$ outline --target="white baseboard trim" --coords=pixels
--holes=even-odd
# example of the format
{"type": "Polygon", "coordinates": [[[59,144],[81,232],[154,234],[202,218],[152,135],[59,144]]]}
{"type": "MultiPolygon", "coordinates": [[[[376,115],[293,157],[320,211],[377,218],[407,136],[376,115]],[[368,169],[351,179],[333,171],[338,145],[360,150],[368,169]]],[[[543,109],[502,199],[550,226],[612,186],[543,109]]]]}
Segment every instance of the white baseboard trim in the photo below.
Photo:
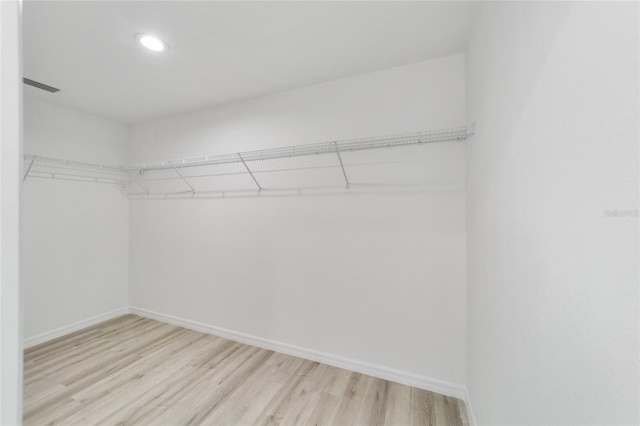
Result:
{"type": "Polygon", "coordinates": [[[135,307],[130,307],[129,312],[137,315],[224,338],[262,348],[318,362],[379,378],[458,398],[464,400],[466,395],[466,388],[461,385],[385,367],[299,347],[230,330],[182,318],[135,307]]]}
{"type": "Polygon", "coordinates": [[[23,348],[25,349],[71,333],[96,324],[112,319],[130,312],[129,307],[123,307],[71,324],[25,339],[23,343],[23,348]]]}
{"type": "Polygon", "coordinates": [[[71,324],[25,339],[23,345],[25,349],[117,317],[129,313],[213,335],[258,347],[314,361],[379,378],[454,397],[465,400],[470,426],[476,425],[474,416],[468,393],[465,387],[461,385],[429,377],[415,374],[378,365],[342,357],[296,346],[202,323],[137,307],[124,307],[71,324]]]}
{"type": "Polygon", "coordinates": [[[470,398],[468,391],[468,389],[465,389],[465,397],[464,399],[467,412],[467,414],[469,422],[469,426],[477,426],[477,425],[470,398]]]}

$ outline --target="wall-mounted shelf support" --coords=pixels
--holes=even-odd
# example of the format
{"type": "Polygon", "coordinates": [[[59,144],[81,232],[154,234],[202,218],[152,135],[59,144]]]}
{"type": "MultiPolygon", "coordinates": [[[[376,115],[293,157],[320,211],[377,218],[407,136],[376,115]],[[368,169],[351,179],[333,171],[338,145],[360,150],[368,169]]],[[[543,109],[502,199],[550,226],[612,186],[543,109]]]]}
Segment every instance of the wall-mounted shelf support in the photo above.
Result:
{"type": "MultiPolygon", "coordinates": [[[[192,193],[195,193],[195,189],[194,188],[184,176],[173,163],[172,161],[168,161],[169,164],[177,174],[184,182],[190,189],[192,193]]],[[[145,190],[145,192],[147,192],[148,193],[149,192],[145,190]]]]}
{"type": "Polygon", "coordinates": [[[262,191],[263,189],[262,187],[257,180],[255,176],[248,166],[244,159],[243,160],[242,155],[241,153],[237,153],[238,156],[240,160],[256,185],[258,187],[258,191],[262,191]]]}
{"type": "Polygon", "coordinates": [[[36,158],[36,156],[33,156],[33,157],[29,163],[29,164],[23,177],[23,183],[26,181],[27,177],[28,177],[33,165],[36,158]]]}
{"type": "Polygon", "coordinates": [[[347,190],[348,188],[349,190],[349,181],[347,175],[342,158],[336,142],[334,142],[335,147],[336,146],[335,150],[339,161],[343,176],[345,180],[347,190]]]}
{"type": "MultiPolygon", "coordinates": [[[[130,174],[130,175],[133,182],[142,189],[147,196],[149,195],[149,190],[141,183],[139,178],[137,177],[135,173],[130,174]]],[[[142,171],[141,170],[140,175],[142,175],[142,171]]]]}

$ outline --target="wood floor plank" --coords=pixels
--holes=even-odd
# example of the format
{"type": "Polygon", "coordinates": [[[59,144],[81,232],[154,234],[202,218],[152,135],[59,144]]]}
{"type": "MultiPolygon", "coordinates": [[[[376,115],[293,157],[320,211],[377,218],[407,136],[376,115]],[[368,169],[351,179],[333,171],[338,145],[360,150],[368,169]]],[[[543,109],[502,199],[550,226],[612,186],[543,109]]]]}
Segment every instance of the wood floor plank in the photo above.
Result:
{"type": "Polygon", "coordinates": [[[359,408],[364,398],[365,393],[370,381],[374,379],[374,378],[357,373],[352,373],[346,388],[342,396],[336,415],[333,420],[334,424],[343,425],[355,425],[358,412],[358,408],[354,409],[355,407],[359,408]]]}
{"type": "Polygon", "coordinates": [[[265,368],[255,374],[252,379],[245,381],[236,391],[237,396],[229,399],[222,404],[209,416],[203,420],[202,424],[208,425],[223,424],[233,425],[254,424],[259,420],[264,407],[270,402],[281,389],[283,382],[287,382],[293,377],[304,360],[297,358],[292,361],[288,356],[276,353],[272,358],[265,363],[265,368]]]}
{"type": "Polygon", "coordinates": [[[307,422],[310,425],[331,425],[336,414],[340,403],[340,397],[334,395],[326,392],[322,392],[319,397],[318,401],[311,412],[307,422]]]}
{"type": "Polygon", "coordinates": [[[463,423],[459,409],[458,400],[454,398],[438,394],[434,394],[434,405],[436,424],[453,424],[451,423],[463,424],[463,423]]]}
{"type": "Polygon", "coordinates": [[[435,394],[430,392],[415,388],[411,388],[411,420],[410,424],[414,426],[423,425],[433,426],[437,425],[436,422],[434,406],[434,398],[435,394]]]}
{"type": "Polygon", "coordinates": [[[386,412],[388,408],[388,402],[389,382],[385,380],[373,378],[370,382],[369,386],[363,399],[355,424],[376,426],[379,425],[384,425],[386,420],[386,412]]]}
{"type": "Polygon", "coordinates": [[[319,364],[311,373],[306,375],[300,383],[298,388],[295,392],[295,399],[291,401],[282,418],[281,424],[309,424],[309,420],[313,413],[314,408],[320,401],[322,394],[323,378],[327,376],[329,371],[334,368],[324,364],[319,364]]]}
{"type": "Polygon", "coordinates": [[[40,378],[29,386],[24,388],[24,399],[23,404],[26,406],[30,406],[47,397],[64,390],[64,386],[47,378],[40,378]]]}
{"type": "Polygon", "coordinates": [[[258,348],[133,315],[119,317],[30,348],[25,351],[24,410],[24,425],[262,425],[404,425],[469,426],[464,404],[461,400],[314,362],[258,348]]]}
{"type": "Polygon", "coordinates": [[[387,396],[387,409],[385,413],[385,424],[394,425],[407,425],[411,424],[411,387],[395,383],[389,382],[387,396]]]}
{"type": "Polygon", "coordinates": [[[319,394],[312,391],[312,387],[310,382],[317,383],[317,379],[321,376],[324,366],[316,362],[305,360],[292,379],[287,382],[286,390],[282,392],[268,404],[266,410],[263,411],[264,425],[295,424],[304,424],[304,419],[312,413],[304,410],[308,407],[314,407],[319,398],[319,394]]]}
{"type": "Polygon", "coordinates": [[[460,400],[461,399],[456,399],[456,402],[458,407],[458,411],[460,418],[460,424],[463,426],[469,426],[469,421],[464,401],[460,400]]]}
{"type": "Polygon", "coordinates": [[[184,385],[189,383],[202,374],[203,370],[203,365],[208,362],[223,361],[228,358],[231,358],[244,346],[234,342],[229,342],[221,347],[219,339],[215,338],[211,339],[207,339],[205,349],[197,349],[191,353],[192,357],[182,362],[173,363],[182,367],[177,373],[170,375],[168,379],[163,382],[158,384],[149,394],[143,396],[143,400],[141,404],[136,404],[137,409],[133,409],[128,418],[128,423],[137,424],[145,421],[149,422],[165,414],[167,407],[171,407],[172,403],[170,399],[180,392],[187,393],[184,389],[184,385]],[[163,407],[164,411],[156,409],[163,407]],[[143,401],[148,398],[148,402],[143,401]]]}

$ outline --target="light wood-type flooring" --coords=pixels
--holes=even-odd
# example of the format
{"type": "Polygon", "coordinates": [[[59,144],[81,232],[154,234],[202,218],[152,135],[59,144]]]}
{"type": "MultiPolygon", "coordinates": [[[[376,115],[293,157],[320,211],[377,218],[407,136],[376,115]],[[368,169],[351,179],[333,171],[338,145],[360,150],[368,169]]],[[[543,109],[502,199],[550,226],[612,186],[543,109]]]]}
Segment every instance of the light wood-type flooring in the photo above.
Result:
{"type": "Polygon", "coordinates": [[[228,425],[467,425],[464,403],[457,399],[232,341],[133,315],[125,315],[34,347],[25,351],[24,404],[24,425],[31,425],[194,425],[205,424],[228,425]]]}

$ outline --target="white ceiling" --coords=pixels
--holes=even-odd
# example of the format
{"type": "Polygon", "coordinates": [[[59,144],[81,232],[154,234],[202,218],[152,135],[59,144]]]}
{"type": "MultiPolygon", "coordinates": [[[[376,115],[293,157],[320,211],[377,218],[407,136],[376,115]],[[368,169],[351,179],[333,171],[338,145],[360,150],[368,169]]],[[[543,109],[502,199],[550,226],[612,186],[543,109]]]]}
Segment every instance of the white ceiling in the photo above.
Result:
{"type": "Polygon", "coordinates": [[[281,90],[313,84],[464,51],[473,8],[471,2],[247,2],[120,1],[25,1],[24,6],[24,76],[62,90],[53,95],[27,86],[24,93],[128,123],[132,123],[180,112],[254,97],[281,90]],[[133,38],[138,33],[151,33],[160,36],[170,47],[163,55],[144,50],[133,38]]]}

